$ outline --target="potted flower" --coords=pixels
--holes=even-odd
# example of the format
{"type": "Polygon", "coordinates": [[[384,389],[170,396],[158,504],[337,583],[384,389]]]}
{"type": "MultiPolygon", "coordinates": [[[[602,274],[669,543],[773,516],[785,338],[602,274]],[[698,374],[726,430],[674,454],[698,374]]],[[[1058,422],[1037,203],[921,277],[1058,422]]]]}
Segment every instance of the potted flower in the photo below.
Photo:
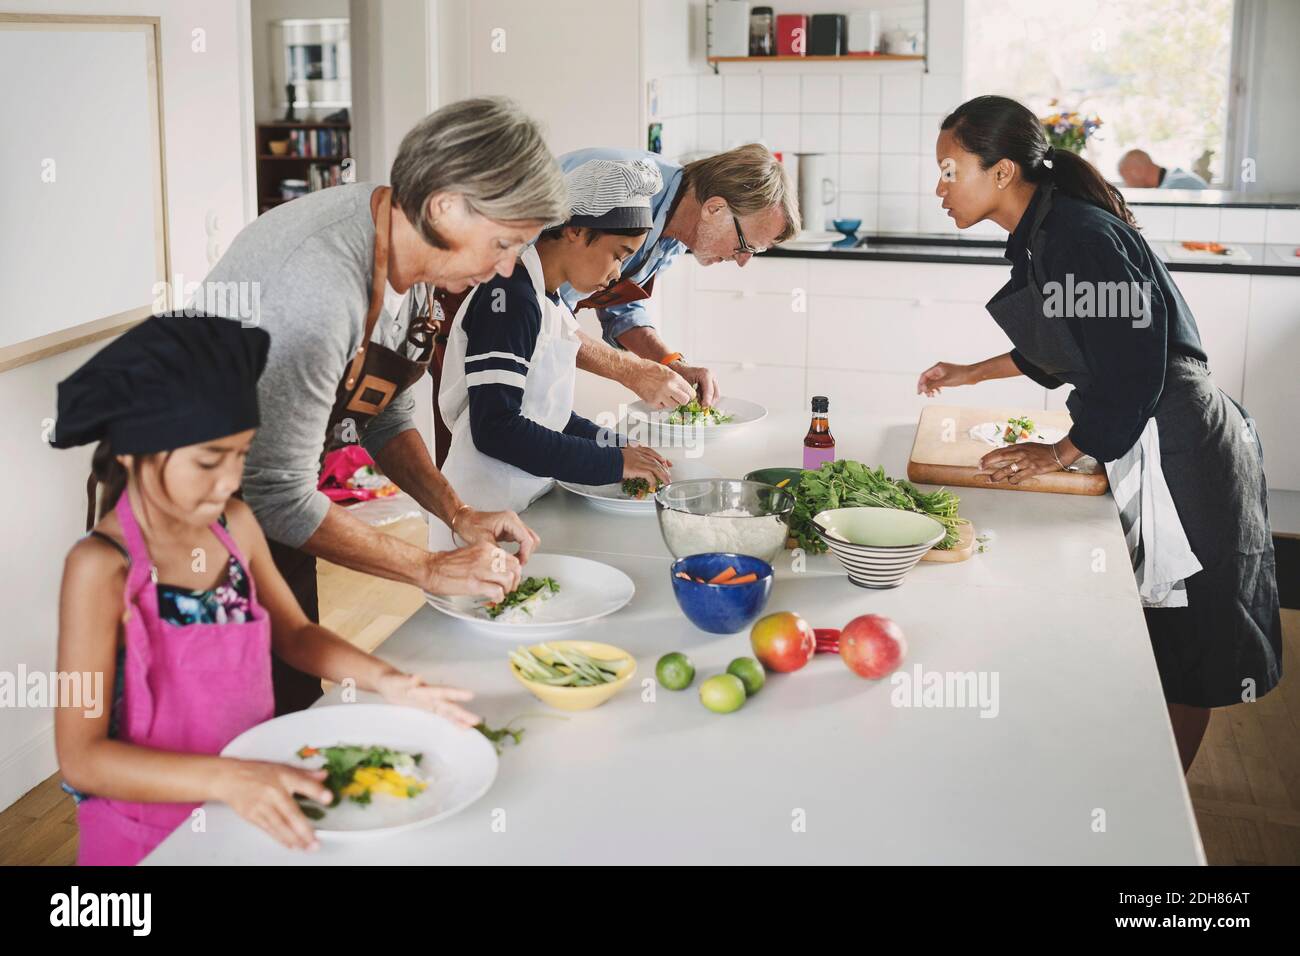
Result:
{"type": "MultiPolygon", "coordinates": [[[[1088,140],[1103,123],[1096,114],[1083,114],[1076,111],[1066,112],[1059,110],[1041,119],[1046,133],[1052,146],[1058,149],[1065,149],[1081,155],[1088,140]]],[[[1053,100],[1051,105],[1055,106],[1057,101],[1053,100]]]]}

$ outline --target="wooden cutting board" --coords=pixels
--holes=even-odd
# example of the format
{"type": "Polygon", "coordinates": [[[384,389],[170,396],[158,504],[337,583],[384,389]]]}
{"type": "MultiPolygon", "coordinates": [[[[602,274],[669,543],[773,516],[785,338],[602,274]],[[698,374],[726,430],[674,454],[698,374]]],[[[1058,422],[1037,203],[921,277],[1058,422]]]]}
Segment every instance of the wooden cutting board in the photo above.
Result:
{"type": "Polygon", "coordinates": [[[1079,458],[1077,472],[1054,472],[1030,478],[1013,485],[1005,481],[993,484],[986,475],[978,475],[980,459],[995,447],[970,435],[971,428],[982,423],[1027,415],[1039,428],[1055,428],[1068,431],[1072,423],[1067,411],[1027,410],[1020,408],[968,408],[933,404],[924,408],[921,414],[907,468],[908,479],[914,482],[948,486],[993,488],[1005,490],[1090,495],[1102,495],[1108,491],[1108,483],[1104,466],[1090,457],[1079,458]]]}
{"type": "Polygon", "coordinates": [[[976,535],[973,524],[968,521],[961,526],[958,539],[952,548],[944,550],[932,549],[925,554],[921,560],[942,563],[952,563],[967,560],[973,555],[976,535]]]}

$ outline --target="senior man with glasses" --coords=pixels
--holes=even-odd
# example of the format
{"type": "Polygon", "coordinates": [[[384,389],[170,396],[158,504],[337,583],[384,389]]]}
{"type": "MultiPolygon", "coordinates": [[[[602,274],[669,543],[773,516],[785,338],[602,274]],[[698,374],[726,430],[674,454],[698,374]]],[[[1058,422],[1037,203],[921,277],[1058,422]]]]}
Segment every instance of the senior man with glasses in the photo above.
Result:
{"type": "Polygon", "coordinates": [[[792,237],[801,227],[795,191],[781,162],[764,145],[750,144],[679,167],[656,153],[603,147],[582,149],[560,156],[559,163],[566,172],[596,158],[625,163],[648,159],[659,165],[664,187],[650,199],[654,225],[638,252],[627,260],[618,283],[584,297],[565,284],[558,292],[572,310],[595,308],[608,346],[584,336],[577,367],[622,382],[646,400],[663,407],[689,402],[697,391],[702,404],[711,405],[719,396],[717,379],[709,369],[688,363],[684,356],[667,345],[653,325],[643,302],[651,295],[656,275],[683,252],[690,252],[702,266],[730,260],[743,267],[752,256],[792,237]]]}

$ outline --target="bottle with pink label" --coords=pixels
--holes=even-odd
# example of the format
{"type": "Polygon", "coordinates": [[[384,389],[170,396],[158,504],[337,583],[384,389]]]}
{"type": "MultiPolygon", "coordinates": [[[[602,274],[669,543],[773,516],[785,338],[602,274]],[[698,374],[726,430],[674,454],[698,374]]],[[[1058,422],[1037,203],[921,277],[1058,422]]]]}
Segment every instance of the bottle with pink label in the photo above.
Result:
{"type": "Polygon", "coordinates": [[[812,400],[812,422],[804,440],[803,468],[807,470],[816,470],[825,462],[835,460],[835,440],[830,431],[828,419],[829,402],[826,396],[814,396],[812,400]]]}

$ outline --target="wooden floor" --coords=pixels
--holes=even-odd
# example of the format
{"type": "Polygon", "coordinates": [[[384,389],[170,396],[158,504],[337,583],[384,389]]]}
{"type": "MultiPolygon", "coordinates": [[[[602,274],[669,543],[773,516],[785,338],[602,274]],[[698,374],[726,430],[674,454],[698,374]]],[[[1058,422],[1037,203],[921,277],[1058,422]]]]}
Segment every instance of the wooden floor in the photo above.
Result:
{"type": "MultiPolygon", "coordinates": [[[[1216,710],[1188,781],[1208,861],[1212,864],[1300,865],[1300,679],[1291,673],[1277,689],[1256,703],[1216,710]]],[[[321,622],[371,651],[422,605],[422,595],[415,589],[322,563],[320,574],[321,622]],[[374,608],[385,608],[377,617],[374,608]]],[[[75,860],[77,834],[73,801],[60,790],[57,773],[0,814],[0,864],[72,864],[75,860]]],[[[1300,666],[1300,610],[1283,610],[1284,660],[1293,672],[1300,666]]],[[[424,522],[410,518],[387,529],[416,544],[424,541],[424,522]]]]}

